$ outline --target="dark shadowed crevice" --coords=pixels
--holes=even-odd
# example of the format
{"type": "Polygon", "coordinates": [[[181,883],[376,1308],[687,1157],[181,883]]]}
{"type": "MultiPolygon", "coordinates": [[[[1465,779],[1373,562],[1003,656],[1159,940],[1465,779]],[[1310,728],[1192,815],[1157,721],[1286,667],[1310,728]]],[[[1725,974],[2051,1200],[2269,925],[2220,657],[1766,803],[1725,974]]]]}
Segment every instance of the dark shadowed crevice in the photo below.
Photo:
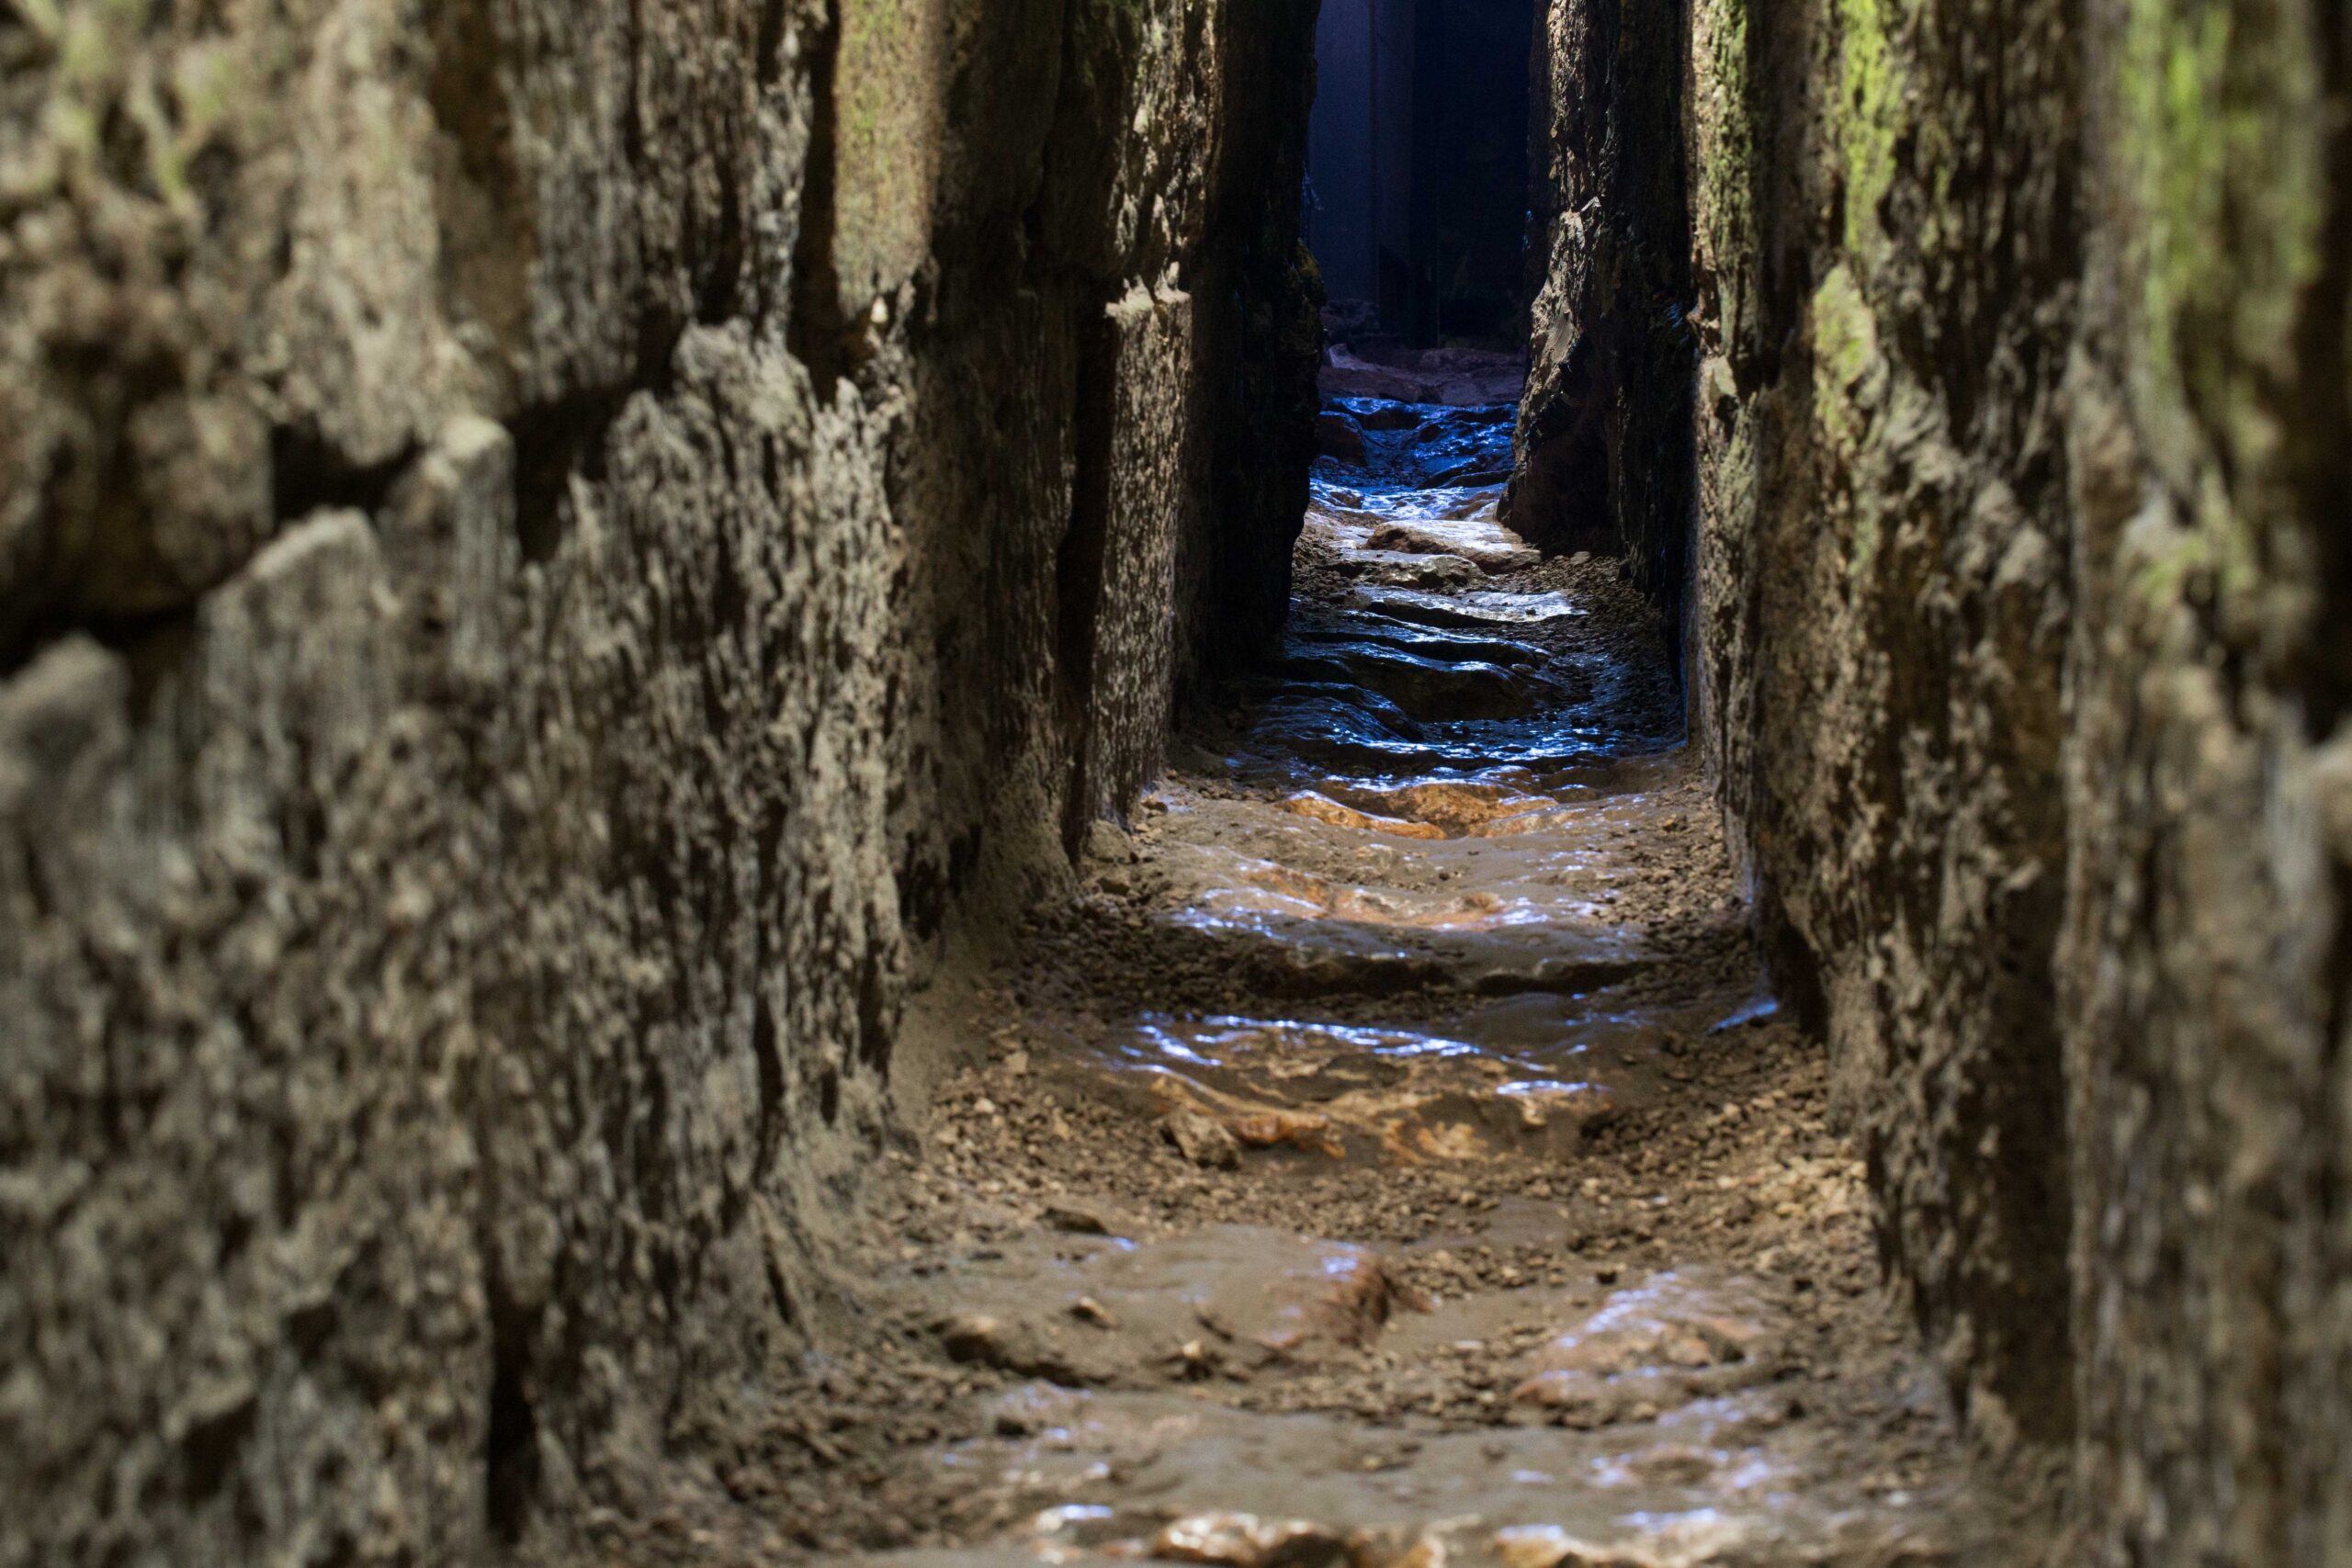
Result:
{"type": "Polygon", "coordinates": [[[946,919],[952,889],[950,877],[939,856],[925,847],[910,843],[900,860],[896,877],[902,919],[908,934],[917,942],[927,942],[939,934],[946,919]]]}
{"type": "Polygon", "coordinates": [[[1757,894],[1753,917],[1758,942],[1777,996],[1809,1038],[1825,1038],[1829,1027],[1830,1014],[1820,954],[1799,929],[1769,886],[1757,894]]]}
{"type": "Polygon", "coordinates": [[[539,1484],[537,1416],[527,1387],[531,1319],[516,1308],[493,1271],[491,1282],[492,1371],[484,1453],[485,1498],[490,1526],[498,1539],[510,1545],[519,1541],[527,1524],[539,1484]]]}
{"type": "Polygon", "coordinates": [[[752,1179],[754,1186],[763,1185],[772,1174],[782,1139],[781,1120],[784,1109],[785,1066],[774,1010],[763,989],[755,994],[752,1042],[758,1083],[759,1107],[756,1126],[752,1179]]]}
{"type": "Polygon", "coordinates": [[[1116,328],[1097,309],[1086,324],[1077,373],[1071,513],[1057,560],[1056,676],[1070,752],[1061,828],[1065,850],[1075,859],[1100,805],[1090,762],[1096,675],[1095,658],[1108,550],[1118,345],[1116,328]]]}
{"type": "Polygon", "coordinates": [[[2352,28],[2317,28],[2319,64],[2324,97],[2337,111],[2325,154],[2326,174],[2321,184],[2327,214],[2319,237],[2318,265],[2303,290],[2297,348],[2301,373],[2295,400],[2301,415],[2281,421],[2297,437],[2303,517],[2335,521],[2313,529],[2321,567],[2320,632],[2307,641],[2317,665],[2305,675],[2307,733],[2321,740],[2333,734],[2352,709],[2352,637],[2342,634],[2344,614],[2352,608],[2352,531],[2343,522],[2352,512],[2352,442],[2343,438],[2352,428],[2352,28]]]}
{"type": "Polygon", "coordinates": [[[230,1482],[258,1421],[258,1401],[249,1396],[229,1409],[194,1423],[180,1440],[182,1496],[189,1505],[200,1505],[219,1495],[230,1482]]]}
{"type": "Polygon", "coordinates": [[[199,631],[199,605],[194,602],[148,615],[91,617],[78,622],[62,615],[48,618],[26,629],[28,640],[17,660],[0,661],[0,680],[14,676],[61,640],[74,635],[85,636],[122,659],[128,677],[127,709],[132,724],[144,726],[154,712],[156,699],[181,670],[199,631]]]}
{"type": "Polygon", "coordinates": [[[810,131],[801,197],[800,221],[795,247],[787,346],[808,369],[821,400],[830,401],[840,382],[855,371],[858,334],[844,315],[835,255],[837,225],[838,130],[837,78],[842,30],[838,0],[828,0],[824,22],[809,52],[810,131]]]}
{"type": "Polygon", "coordinates": [[[982,829],[975,828],[952,839],[947,845],[945,867],[945,898],[949,900],[970,890],[974,886],[979,874],[986,835],[982,829]]]}
{"type": "Polygon", "coordinates": [[[514,448],[515,519],[525,560],[542,561],[552,556],[568,531],[569,521],[563,508],[574,476],[594,482],[602,477],[609,433],[631,393],[627,389],[590,394],[524,410],[509,423],[514,448]]]}
{"type": "Polygon", "coordinates": [[[334,446],[313,432],[291,426],[279,426],[270,433],[272,513],[282,524],[297,521],[319,510],[348,508],[374,516],[385,505],[391,489],[413,460],[413,449],[405,448],[374,464],[352,464],[334,446]]]}
{"type": "Polygon", "coordinates": [[[695,286],[695,320],[704,325],[722,325],[737,314],[743,276],[749,254],[749,231],[744,220],[742,193],[737,182],[726,181],[719,186],[718,223],[710,257],[701,268],[695,286]]]}

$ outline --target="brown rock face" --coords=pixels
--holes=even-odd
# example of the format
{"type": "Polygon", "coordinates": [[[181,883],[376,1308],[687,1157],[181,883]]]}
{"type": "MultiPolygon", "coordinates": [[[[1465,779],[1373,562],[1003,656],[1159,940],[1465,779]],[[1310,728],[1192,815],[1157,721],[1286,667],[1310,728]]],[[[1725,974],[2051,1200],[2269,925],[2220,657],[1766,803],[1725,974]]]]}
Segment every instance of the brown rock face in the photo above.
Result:
{"type": "MultiPolygon", "coordinates": [[[[2057,402],[2073,321],[2081,232],[2065,169],[2079,109],[2079,72],[2055,7],[2005,13],[1999,51],[1979,57],[1955,30],[1905,42],[1904,78],[1921,85],[1897,122],[1850,58],[1825,80],[1804,74],[1816,35],[1773,19],[1745,37],[1693,42],[1707,70],[1780,83],[1803,109],[1769,120],[1702,117],[1698,156],[1701,534],[1694,581],[1700,718],[1762,886],[1764,921],[1788,987],[1827,1034],[1847,1099],[1862,1122],[1882,1205],[1882,1241],[1983,1433],[2056,1445],[2073,1429],[2065,1277],[2067,1145],[2054,969],[2066,838],[2059,775],[2069,530],[2057,402]],[[1926,138],[1969,175],[1960,195],[1939,196],[1928,177],[1862,162],[1863,136],[1926,138]],[[1739,247],[1768,231],[1804,250],[1801,278],[1739,247]],[[1984,83],[2010,84],[1999,111],[1986,109],[1984,83]],[[1739,159],[1786,178],[1740,182],[1739,159]]],[[[1849,19],[1833,35],[1872,49],[1865,22],[1849,19]]]]}
{"type": "Polygon", "coordinates": [[[1318,303],[1294,242],[1312,7],[1205,0],[761,4],[332,0],[296,7],[31,6],[0,21],[0,1562],[469,1561],[487,1541],[645,1498],[673,1425],[723,1421],[827,1299],[809,1260],[830,1221],[819,1195],[851,1174],[884,1121],[884,1077],[910,979],[948,913],[1066,875],[1065,847],[1151,771],[1176,690],[1278,625],[1312,442],[1318,303]]]}
{"type": "Polygon", "coordinates": [[[1686,18],[1673,7],[1623,8],[1580,0],[1538,6],[1533,126],[1536,167],[1552,171],[1535,190],[1532,268],[1536,288],[1529,377],[1515,434],[1517,465],[1501,511],[1505,523],[1528,542],[1562,554],[1587,548],[1623,556],[1643,588],[1673,613],[1681,602],[1688,568],[1690,490],[1690,329],[1682,318],[1690,288],[1690,220],[1679,111],[1686,18]]]}
{"type": "Polygon", "coordinates": [[[1753,875],[1783,989],[1828,1037],[1847,1101],[1867,1136],[1884,1248],[1987,1449],[2072,1470],[2087,1557],[2109,1562],[2334,1562],[2352,1554],[2352,1318],[2346,1315],[2347,919],[2352,850],[2343,832],[2351,489],[2352,80],[2341,8],[2312,3],[1760,7],[1723,0],[1640,17],[1555,0],[1545,21],[1553,82],[1544,280],[1511,522],[1527,536],[1626,547],[1661,602],[1684,604],[1693,717],[1753,875]],[[1623,454],[1679,413],[1643,388],[1691,387],[1696,506],[1667,505],[1623,454]]]}

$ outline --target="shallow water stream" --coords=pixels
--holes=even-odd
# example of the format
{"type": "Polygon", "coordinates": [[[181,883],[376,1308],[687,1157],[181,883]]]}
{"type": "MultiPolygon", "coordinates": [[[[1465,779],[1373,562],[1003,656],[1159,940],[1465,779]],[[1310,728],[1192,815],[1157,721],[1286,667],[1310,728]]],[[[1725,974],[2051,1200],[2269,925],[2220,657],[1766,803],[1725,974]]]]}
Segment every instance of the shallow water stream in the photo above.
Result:
{"type": "Polygon", "coordinates": [[[1994,1538],[1962,1508],[1951,1433],[1876,1283],[1855,1151],[1830,1125],[1821,1063],[1763,988],[1710,801],[1684,752],[1661,628],[1609,560],[1543,560],[1497,523],[1510,409],[1335,403],[1298,558],[1298,605],[1283,660],[1195,728],[1129,831],[1096,830],[1083,899],[1031,937],[1022,974],[973,1004],[990,1057],[942,1090],[922,1158],[900,1162],[901,1208],[875,1300],[910,1359],[835,1367],[852,1390],[899,1389],[926,1414],[877,1449],[856,1419],[829,1438],[872,1495],[853,1503],[809,1484],[810,1543],[878,1535],[912,1543],[888,1561],[1417,1564],[1924,1563],[1972,1560],[1994,1538]]]}

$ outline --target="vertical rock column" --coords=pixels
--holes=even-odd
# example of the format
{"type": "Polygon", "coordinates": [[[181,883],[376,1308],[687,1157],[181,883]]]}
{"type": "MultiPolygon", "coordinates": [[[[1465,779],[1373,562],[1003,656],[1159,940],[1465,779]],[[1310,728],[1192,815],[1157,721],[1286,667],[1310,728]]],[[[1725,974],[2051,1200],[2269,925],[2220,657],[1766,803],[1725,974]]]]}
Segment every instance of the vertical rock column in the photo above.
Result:
{"type": "Polygon", "coordinates": [[[1682,9],[1557,0],[1539,8],[1531,134],[1540,220],[1530,238],[1535,286],[1529,381],[1515,435],[1516,467],[1501,512],[1510,528],[1545,549],[1617,554],[1679,630],[1690,561],[1690,391],[1695,346],[1684,317],[1690,293],[1690,225],[1680,106],[1687,40],[1682,9]]]}
{"type": "MultiPolygon", "coordinates": [[[[1824,1034],[1871,1160],[1884,1248],[1983,1449],[2052,1483],[2070,1468],[2086,1551],[2098,1562],[2332,1563],[2352,1555],[2346,1046],[2352,588],[2352,43],[2341,8],[2286,0],[2076,4],[2076,0],[1840,1],[1792,10],[1693,0],[1680,90],[1697,367],[1692,713],[1736,829],[1782,989],[1824,1034]]],[[[1642,254],[1679,217],[1620,172],[1647,145],[1623,99],[1654,52],[1635,25],[1563,0],[1550,10],[1554,133],[1537,363],[1513,507],[1563,518],[1568,540],[1648,557],[1658,531],[1595,522],[1622,508],[1626,365],[1680,366],[1679,349],[1631,331],[1666,271],[1642,254]]]]}
{"type": "Polygon", "coordinates": [[[1058,658],[1067,668],[1073,705],[1082,714],[1065,807],[1065,849],[1077,854],[1087,825],[1133,799],[1158,766],[1174,697],[1178,551],[1199,535],[1200,521],[1186,516],[1186,478],[1205,456],[1195,446],[1186,383],[1194,360],[1193,302],[1188,295],[1165,284],[1155,289],[1138,284],[1105,308],[1080,379],[1079,481],[1061,558],[1058,658]]]}
{"type": "Polygon", "coordinates": [[[2352,27],[2339,5],[2238,1],[2205,8],[2159,2],[2091,11],[2093,225],[2082,336],[2069,398],[2079,610],[2072,636],[2066,792],[2073,829],[2063,964],[2077,1190],[2075,1285],[2084,1425],[2079,1499],[2103,1562],[2338,1564],[2352,1558],[2352,27]]]}

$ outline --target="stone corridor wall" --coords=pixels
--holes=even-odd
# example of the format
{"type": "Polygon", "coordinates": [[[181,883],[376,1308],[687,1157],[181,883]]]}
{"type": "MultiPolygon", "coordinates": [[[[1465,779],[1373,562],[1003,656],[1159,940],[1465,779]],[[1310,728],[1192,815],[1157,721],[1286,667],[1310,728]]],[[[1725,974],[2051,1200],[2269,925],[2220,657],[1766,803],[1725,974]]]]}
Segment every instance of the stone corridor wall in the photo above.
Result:
{"type": "Polygon", "coordinates": [[[2052,0],[1994,0],[1901,11],[1839,3],[1797,12],[1702,4],[1693,15],[1692,130],[1699,284],[1694,301],[1701,507],[1694,591],[1701,727],[1753,868],[1763,927],[1789,991],[1826,1034],[1881,1198],[1881,1241],[1979,1435],[2055,1446],[2073,1429],[2067,1302],[2067,1143],[2054,966],[2067,852],[2059,780],[2070,557],[2061,386],[2076,309],[2077,22],[2052,0]]]}
{"type": "Polygon", "coordinates": [[[823,1235],[888,1119],[888,1066],[907,987],[955,911],[1013,904],[1066,874],[1061,839],[1137,787],[1183,683],[1272,633],[1311,443],[1316,304],[1293,237],[1310,68],[1306,0],[328,0],[211,7],[43,0],[0,8],[0,1562],[467,1561],[487,1543],[645,1500],[673,1436],[731,1419],[827,1305],[823,1235]]]}
{"type": "Polygon", "coordinates": [[[2080,1562],[2331,1564],[2352,1561],[2352,29],[2325,0],[1691,0],[1662,18],[1555,0],[1551,31],[1598,55],[1561,87],[1544,242],[1555,265],[1536,327],[1537,370],[1589,356],[1574,397],[1521,423],[1523,459],[1540,473],[1547,430],[1625,428],[1664,408],[1627,389],[1685,379],[1696,504],[1644,506],[1631,485],[1567,491],[1533,531],[1613,542],[1645,570],[1684,549],[1687,623],[1693,735],[1718,777],[1783,992],[1824,1035],[1870,1157],[1889,1270],[1908,1293],[1981,1448],[2016,1476],[2069,1479],[2080,1562]],[[1664,185],[1592,179],[1591,169],[1681,166],[1684,204],[1666,211],[1664,185]],[[1679,50],[1676,115],[1629,99],[1679,50]],[[1640,252],[1681,225],[1690,236],[1690,283],[1640,252]],[[1598,284],[1562,289],[1560,257],[1580,258],[1598,284]],[[1679,314],[1688,342],[1631,328],[1679,314]]]}
{"type": "Polygon", "coordinates": [[[2060,965],[2075,1166],[2075,1309],[2085,1510],[2111,1562],[2352,1562],[2352,14],[2328,0],[2201,7],[2174,1],[2090,11],[2089,268],[2067,397],[2075,598],[2067,680],[2068,897],[2060,965]]]}
{"type": "Polygon", "coordinates": [[[1542,7],[1532,60],[1532,165],[1538,173],[1530,270],[1535,291],[1528,383],[1515,431],[1516,462],[1501,511],[1508,526],[1548,550],[1616,553],[1678,624],[1687,573],[1691,483],[1688,300],[1692,253],[1679,111],[1687,44],[1680,13],[1672,6],[1623,6],[1606,0],[1542,7]]]}

